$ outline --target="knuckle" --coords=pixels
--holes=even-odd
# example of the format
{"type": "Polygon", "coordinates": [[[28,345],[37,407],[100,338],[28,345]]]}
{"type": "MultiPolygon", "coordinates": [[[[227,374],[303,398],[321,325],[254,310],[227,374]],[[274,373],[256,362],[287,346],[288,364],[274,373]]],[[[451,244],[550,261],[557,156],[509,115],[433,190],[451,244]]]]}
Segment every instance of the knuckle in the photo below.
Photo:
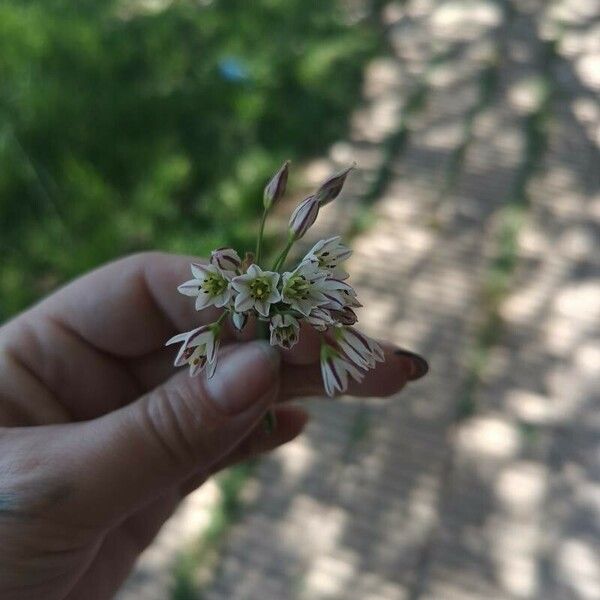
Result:
{"type": "Polygon", "coordinates": [[[205,426],[204,412],[201,403],[193,395],[189,385],[178,385],[168,389],[161,388],[154,391],[151,398],[145,404],[145,423],[150,433],[159,445],[169,460],[180,465],[186,465],[195,464],[205,453],[202,434],[205,426]]]}

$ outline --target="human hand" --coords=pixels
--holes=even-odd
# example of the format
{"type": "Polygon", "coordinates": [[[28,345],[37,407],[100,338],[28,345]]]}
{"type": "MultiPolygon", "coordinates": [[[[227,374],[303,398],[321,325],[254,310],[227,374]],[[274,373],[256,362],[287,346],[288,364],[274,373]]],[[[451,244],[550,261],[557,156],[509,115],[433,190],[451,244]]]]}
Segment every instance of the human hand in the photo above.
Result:
{"type": "MultiPolygon", "coordinates": [[[[128,574],[139,554],[150,542],[184,496],[222,468],[274,448],[296,437],[306,424],[307,416],[303,410],[279,403],[298,397],[323,393],[318,360],[319,340],[307,331],[293,350],[279,353],[264,342],[242,343],[230,333],[214,378],[189,378],[187,371],[173,372],[173,350],[164,349],[164,342],[175,333],[197,325],[201,319],[189,302],[174,291],[187,274],[191,258],[147,252],[116,261],[80,278],[0,328],[0,588],[2,600],[110,599],[128,574]],[[274,410],[279,427],[269,435],[260,422],[268,410],[274,410]]],[[[407,381],[424,375],[424,364],[406,352],[395,356],[393,347],[384,345],[387,360],[365,376],[363,383],[350,385],[349,394],[383,397],[399,391],[407,381]]]]}

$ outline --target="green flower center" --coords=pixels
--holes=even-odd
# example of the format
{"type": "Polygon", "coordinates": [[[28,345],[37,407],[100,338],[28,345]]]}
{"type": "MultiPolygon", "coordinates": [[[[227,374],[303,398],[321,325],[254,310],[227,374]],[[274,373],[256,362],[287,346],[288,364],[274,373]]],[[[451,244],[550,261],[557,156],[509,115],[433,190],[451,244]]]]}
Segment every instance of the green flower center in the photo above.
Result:
{"type": "Polygon", "coordinates": [[[291,325],[286,326],[278,327],[277,332],[281,340],[287,342],[291,341],[295,336],[295,328],[291,325]]]}
{"type": "Polygon", "coordinates": [[[204,293],[208,293],[212,296],[216,296],[221,294],[227,289],[228,283],[226,279],[219,275],[213,273],[209,273],[204,280],[201,287],[204,293]]]}
{"type": "Polygon", "coordinates": [[[249,287],[251,297],[257,300],[263,300],[268,297],[271,293],[272,289],[271,282],[269,278],[265,276],[256,278],[250,282],[249,287]]]}
{"type": "Polygon", "coordinates": [[[309,297],[310,289],[310,284],[303,275],[294,275],[287,281],[285,288],[285,293],[289,298],[298,299],[306,299],[309,297]]]}

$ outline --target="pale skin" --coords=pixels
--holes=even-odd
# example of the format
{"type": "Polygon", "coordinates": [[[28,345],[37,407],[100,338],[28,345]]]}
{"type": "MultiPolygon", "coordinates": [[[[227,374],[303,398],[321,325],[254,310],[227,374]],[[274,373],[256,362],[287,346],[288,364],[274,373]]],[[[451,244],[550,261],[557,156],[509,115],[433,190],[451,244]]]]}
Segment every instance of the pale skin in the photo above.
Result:
{"type": "MultiPolygon", "coordinates": [[[[302,330],[301,341],[292,350],[277,353],[260,343],[243,344],[230,333],[214,378],[208,383],[203,376],[190,379],[185,369],[176,371],[172,365],[176,349],[163,347],[169,337],[215,318],[215,311],[196,312],[190,299],[176,293],[177,285],[189,278],[189,263],[197,258],[146,252],[113,262],[69,284],[0,328],[0,597],[4,600],[103,600],[111,598],[129,573],[139,555],[185,496],[224,467],[276,448],[300,434],[309,418],[303,410],[282,402],[323,392],[318,362],[319,338],[310,330],[302,330]],[[261,421],[268,410],[276,411],[278,430],[268,435],[261,421]]],[[[393,355],[394,347],[385,345],[386,361],[367,374],[362,384],[353,384],[348,393],[373,397],[394,394],[416,375],[411,357],[393,355]]]]}

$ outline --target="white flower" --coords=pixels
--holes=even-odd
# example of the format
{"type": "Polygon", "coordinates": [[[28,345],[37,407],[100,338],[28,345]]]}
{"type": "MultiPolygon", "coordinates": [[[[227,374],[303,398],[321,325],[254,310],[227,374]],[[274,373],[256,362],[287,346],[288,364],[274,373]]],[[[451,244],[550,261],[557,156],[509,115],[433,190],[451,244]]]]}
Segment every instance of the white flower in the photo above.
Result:
{"type": "Polygon", "coordinates": [[[304,258],[304,260],[316,260],[320,268],[326,271],[330,277],[340,280],[346,279],[349,275],[339,264],[351,257],[352,251],[342,243],[339,235],[331,238],[317,242],[304,258]]]}
{"type": "Polygon", "coordinates": [[[309,196],[298,205],[290,217],[289,225],[289,229],[295,240],[302,238],[306,232],[315,222],[319,211],[319,201],[313,196],[309,196]]]}
{"type": "Polygon", "coordinates": [[[317,263],[306,259],[292,272],[285,272],[282,276],[282,287],[281,300],[305,316],[309,315],[312,309],[329,301],[322,291],[323,284],[327,276],[324,272],[319,270],[317,263]]]}
{"type": "Polygon", "coordinates": [[[241,260],[236,251],[231,248],[224,247],[212,251],[211,254],[210,263],[223,271],[227,271],[236,274],[241,265],[241,260]]]}
{"type": "Polygon", "coordinates": [[[336,389],[342,393],[346,391],[348,384],[348,375],[358,382],[361,382],[364,376],[358,369],[353,366],[351,362],[342,357],[342,355],[331,346],[327,344],[322,344],[321,349],[321,360],[320,358],[321,371],[324,387],[328,396],[334,396],[336,389]]]}
{"type": "Polygon", "coordinates": [[[315,307],[306,318],[306,321],[316,329],[320,331],[324,331],[330,326],[334,325],[336,321],[332,317],[331,313],[327,310],[320,307],[315,307]]]}
{"type": "Polygon", "coordinates": [[[190,375],[194,376],[200,373],[207,365],[207,378],[213,377],[217,362],[217,353],[220,342],[219,334],[221,328],[215,323],[202,326],[187,332],[176,335],[167,341],[166,345],[182,342],[182,345],[174,362],[175,367],[182,366],[188,364],[190,368],[190,375]]]}
{"type": "Polygon", "coordinates": [[[383,351],[377,342],[351,327],[335,327],[332,331],[335,340],[344,354],[358,366],[364,369],[370,369],[374,368],[377,362],[384,362],[385,359],[383,351]]]}
{"type": "Polygon", "coordinates": [[[286,349],[290,349],[297,343],[299,338],[300,324],[296,318],[289,314],[275,314],[270,321],[270,345],[278,345],[286,349]]]}
{"type": "Polygon", "coordinates": [[[342,292],[342,299],[344,303],[344,307],[359,308],[363,306],[358,300],[356,291],[350,285],[349,289],[344,289],[342,292]]]}
{"type": "Polygon", "coordinates": [[[248,267],[247,273],[236,277],[232,280],[231,284],[233,288],[238,294],[235,299],[235,312],[245,312],[254,308],[261,315],[266,317],[269,315],[270,305],[279,301],[282,298],[277,288],[280,276],[279,273],[268,271],[263,271],[257,264],[253,264],[248,267]]]}
{"type": "Polygon", "coordinates": [[[322,307],[333,310],[343,310],[346,306],[355,307],[359,307],[362,305],[357,301],[356,293],[352,287],[343,281],[331,278],[329,278],[320,283],[320,289],[327,299],[327,301],[322,307]]]}
{"type": "Polygon", "coordinates": [[[230,300],[232,293],[229,285],[231,276],[235,274],[224,271],[213,265],[208,265],[192,264],[191,268],[194,279],[188,281],[182,284],[178,287],[178,291],[183,294],[189,296],[196,296],[195,310],[201,310],[211,305],[213,305],[219,308],[225,306],[230,300]]]}

